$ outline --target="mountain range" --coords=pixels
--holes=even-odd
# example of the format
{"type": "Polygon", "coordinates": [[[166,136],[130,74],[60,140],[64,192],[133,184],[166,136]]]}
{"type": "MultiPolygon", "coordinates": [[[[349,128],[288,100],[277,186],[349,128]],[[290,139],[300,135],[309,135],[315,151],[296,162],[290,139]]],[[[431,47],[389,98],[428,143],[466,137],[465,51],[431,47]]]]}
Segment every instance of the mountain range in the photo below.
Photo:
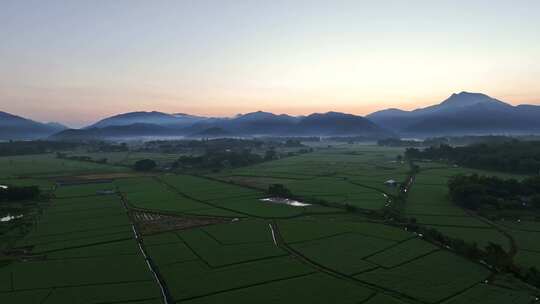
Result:
{"type": "Polygon", "coordinates": [[[410,111],[405,111],[397,109],[387,109],[370,114],[366,117],[378,125],[404,136],[418,136],[422,137],[444,135],[509,134],[531,134],[540,133],[540,106],[528,105],[513,106],[504,102],[479,93],[460,92],[462,93],[454,94],[439,104],[410,111]]]}
{"type": "Polygon", "coordinates": [[[169,114],[158,112],[135,112],[117,115],[100,121],[82,129],[69,129],[55,134],[50,138],[65,140],[83,140],[109,138],[121,138],[150,136],[159,137],[171,137],[175,136],[194,137],[261,136],[363,136],[369,138],[377,138],[393,136],[390,132],[380,127],[363,117],[354,115],[334,112],[304,116],[277,115],[272,113],[259,111],[228,118],[210,118],[187,115],[169,114]]]}
{"type": "Polygon", "coordinates": [[[8,113],[0,111],[0,139],[4,140],[13,139],[36,139],[46,137],[66,129],[68,128],[56,122],[44,123],[38,122],[18,116],[8,113]]]}
{"type": "Polygon", "coordinates": [[[350,114],[336,112],[316,113],[305,116],[292,116],[284,114],[279,115],[260,111],[228,117],[204,117],[181,113],[170,114],[159,112],[131,112],[108,117],[81,129],[68,129],[56,123],[41,123],[0,111],[0,139],[25,139],[48,138],[60,140],[79,140],[138,137],[200,137],[255,136],[359,136],[372,139],[398,136],[413,137],[421,137],[455,135],[514,134],[533,134],[540,133],[540,106],[530,105],[522,105],[514,106],[483,94],[478,93],[460,92],[451,96],[438,104],[410,111],[395,109],[388,109],[375,112],[364,117],[350,114]]]}

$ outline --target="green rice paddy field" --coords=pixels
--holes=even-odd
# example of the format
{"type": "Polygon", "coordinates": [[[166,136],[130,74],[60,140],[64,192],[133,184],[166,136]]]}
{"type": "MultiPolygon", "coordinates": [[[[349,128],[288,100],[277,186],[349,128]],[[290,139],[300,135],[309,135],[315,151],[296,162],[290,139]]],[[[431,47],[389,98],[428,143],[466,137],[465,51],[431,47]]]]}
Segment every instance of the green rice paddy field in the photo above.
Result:
{"type": "MultiPolygon", "coordinates": [[[[343,144],[317,149],[311,153],[202,176],[160,173],[150,176],[130,172],[127,167],[56,159],[51,155],[11,157],[0,158],[0,185],[36,185],[52,194],[50,201],[38,203],[39,211],[24,220],[32,223],[27,233],[0,255],[0,303],[102,303],[186,303],[190,304],[231,303],[347,303],[353,304],[420,303],[466,304],[479,303],[534,303],[539,291],[511,276],[499,274],[477,261],[471,261],[404,229],[371,217],[368,213],[384,208],[398,189],[384,184],[387,180],[405,181],[409,173],[409,165],[395,161],[402,149],[343,144]],[[301,206],[264,202],[267,186],[277,183],[284,184],[296,196],[309,201],[324,201],[330,204],[301,206]],[[344,206],[355,206],[354,212],[344,206]]],[[[491,222],[470,214],[449,202],[445,183],[451,175],[476,171],[432,163],[421,164],[403,212],[406,216],[416,218],[419,224],[435,228],[445,234],[479,244],[497,243],[510,250],[513,242],[517,246],[514,260],[521,265],[540,267],[540,223],[533,220],[491,222]]],[[[1,222],[1,232],[7,235],[13,222],[1,222]]],[[[126,161],[125,156],[115,155],[117,162],[126,161]]]]}

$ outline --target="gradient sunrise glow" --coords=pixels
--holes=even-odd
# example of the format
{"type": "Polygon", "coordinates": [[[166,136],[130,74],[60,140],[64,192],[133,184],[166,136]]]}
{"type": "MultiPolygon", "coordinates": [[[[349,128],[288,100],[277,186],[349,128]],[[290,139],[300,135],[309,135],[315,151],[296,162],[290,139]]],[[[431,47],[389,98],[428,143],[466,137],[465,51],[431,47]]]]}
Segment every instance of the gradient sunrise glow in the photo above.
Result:
{"type": "Polygon", "coordinates": [[[226,1],[44,1],[2,0],[0,11],[0,110],[43,121],[59,121],[72,126],[81,126],[112,114],[140,110],[152,110],[220,116],[226,116],[258,110],[294,114],[305,114],[313,112],[340,111],[363,115],[387,107],[411,109],[439,102],[454,92],[465,91],[481,92],[514,104],[527,103],[540,104],[540,1],[387,1],[226,1]]]}

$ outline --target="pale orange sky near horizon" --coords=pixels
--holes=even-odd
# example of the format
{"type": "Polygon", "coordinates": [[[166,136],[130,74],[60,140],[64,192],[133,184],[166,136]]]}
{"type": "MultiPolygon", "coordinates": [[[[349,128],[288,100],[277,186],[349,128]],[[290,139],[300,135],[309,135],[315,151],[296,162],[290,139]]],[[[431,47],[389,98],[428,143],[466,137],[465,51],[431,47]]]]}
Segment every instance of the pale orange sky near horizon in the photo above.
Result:
{"type": "Polygon", "coordinates": [[[282,0],[268,1],[246,0],[214,1],[210,0],[146,1],[61,1],[5,0],[0,11],[0,110],[41,121],[57,121],[73,127],[84,126],[111,115],[134,111],[182,112],[210,116],[227,116],[259,110],[296,115],[317,112],[337,111],[363,115],[389,107],[409,110],[438,103],[459,91],[480,92],[512,104],[540,104],[540,1],[530,0],[412,1],[384,0],[378,1],[346,0],[326,1],[282,0]]]}

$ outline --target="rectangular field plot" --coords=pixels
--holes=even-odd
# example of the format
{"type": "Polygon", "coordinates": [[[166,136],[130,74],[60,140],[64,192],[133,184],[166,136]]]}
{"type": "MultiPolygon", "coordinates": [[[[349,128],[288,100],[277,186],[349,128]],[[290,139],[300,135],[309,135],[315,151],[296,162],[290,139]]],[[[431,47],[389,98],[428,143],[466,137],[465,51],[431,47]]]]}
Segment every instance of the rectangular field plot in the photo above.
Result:
{"type": "MultiPolygon", "coordinates": [[[[259,260],[272,257],[282,256],[286,254],[283,250],[277,247],[270,239],[265,242],[248,243],[243,243],[228,245],[217,242],[215,238],[201,230],[190,230],[177,233],[197,255],[211,267],[216,267],[250,261],[259,260]]],[[[270,234],[270,230],[265,233],[270,234]]],[[[235,224],[226,224],[230,226],[235,224]]]]}
{"type": "Polygon", "coordinates": [[[154,281],[147,281],[143,282],[121,283],[90,286],[85,286],[66,288],[55,288],[42,304],[61,304],[84,303],[133,303],[162,303],[162,298],[158,287],[154,281]]]}
{"type": "Polygon", "coordinates": [[[129,239],[133,237],[128,217],[117,196],[107,195],[105,196],[98,196],[75,198],[57,199],[45,210],[33,229],[26,237],[17,242],[17,246],[33,246],[33,253],[41,253],[85,246],[129,239]]]}
{"type": "Polygon", "coordinates": [[[405,211],[409,216],[422,215],[447,215],[456,216],[454,215],[466,216],[466,213],[459,207],[450,202],[448,195],[448,189],[446,185],[439,185],[435,186],[414,184],[412,187],[408,197],[405,211]]]}
{"type": "Polygon", "coordinates": [[[509,303],[516,304],[525,304],[530,303],[534,298],[526,292],[503,288],[486,284],[479,284],[474,287],[446,301],[442,302],[444,304],[477,304],[475,303],[490,304],[509,303]]]}
{"type": "Polygon", "coordinates": [[[143,258],[139,256],[123,256],[119,257],[103,257],[76,259],[56,260],[48,260],[16,263],[9,266],[13,274],[13,285],[15,290],[19,290],[73,286],[77,286],[89,284],[99,284],[119,282],[138,281],[152,281],[153,279],[147,268],[143,258]]]}
{"type": "MultiPolygon", "coordinates": [[[[228,212],[237,213],[241,216],[249,216],[265,218],[280,218],[296,216],[305,213],[317,213],[342,212],[338,209],[330,208],[321,206],[293,207],[288,205],[267,203],[259,200],[268,196],[260,191],[226,183],[193,176],[177,175],[168,175],[162,178],[167,183],[176,189],[179,193],[195,200],[204,202],[215,208],[221,209],[228,212]]],[[[192,212],[195,214],[205,214],[200,210],[192,212]]]]}
{"type": "Polygon", "coordinates": [[[364,304],[402,304],[407,303],[409,302],[405,302],[398,299],[397,298],[382,294],[377,294],[364,302],[361,303],[364,304]]]}
{"type": "Polygon", "coordinates": [[[212,237],[217,242],[222,245],[231,245],[251,243],[273,243],[273,240],[268,222],[255,220],[244,220],[228,224],[216,225],[200,228],[212,237]]]}
{"type": "Polygon", "coordinates": [[[124,167],[118,167],[87,162],[59,159],[58,160],[54,154],[42,154],[38,155],[13,156],[7,157],[0,157],[0,167],[2,170],[0,173],[0,178],[22,177],[31,176],[57,176],[61,175],[65,176],[71,174],[93,173],[114,172],[122,172],[129,171],[129,169],[124,167]]]}
{"type": "Polygon", "coordinates": [[[376,190],[349,183],[349,182],[340,178],[317,178],[308,180],[291,182],[285,185],[296,195],[311,199],[321,199],[329,202],[347,204],[360,208],[367,209],[379,209],[383,207],[386,202],[386,198],[381,191],[376,190]]]}
{"type": "Polygon", "coordinates": [[[167,283],[168,287],[176,301],[181,301],[206,295],[210,295],[227,291],[261,284],[313,273],[314,270],[295,260],[289,257],[282,257],[267,260],[245,263],[214,269],[209,268],[203,263],[199,261],[192,261],[174,265],[168,267],[160,270],[167,283]]]}
{"type": "Polygon", "coordinates": [[[209,206],[186,198],[171,190],[167,186],[152,178],[136,178],[138,179],[121,180],[116,182],[120,190],[134,207],[148,209],[170,211],[178,211],[180,212],[208,208],[209,206]]]}
{"type": "Polygon", "coordinates": [[[356,276],[358,279],[406,294],[421,301],[434,302],[444,299],[460,292],[482,281],[489,275],[489,271],[476,264],[471,263],[464,259],[443,251],[439,251],[395,268],[389,269],[379,269],[365,273],[356,276]]]}
{"type": "Polygon", "coordinates": [[[337,303],[344,304],[363,303],[373,292],[367,289],[349,282],[340,280],[323,274],[312,274],[301,276],[238,289],[238,290],[227,291],[194,299],[185,302],[189,304],[206,304],[229,303],[246,304],[259,303],[263,304],[284,303],[305,303],[318,304],[337,303]]]}
{"type": "Polygon", "coordinates": [[[94,184],[77,186],[68,191],[65,198],[56,199],[50,203],[28,235],[17,243],[18,246],[26,246],[35,257],[33,260],[22,259],[0,268],[0,280],[5,281],[9,294],[0,293],[0,298],[16,299],[16,303],[36,303],[31,301],[41,296],[37,291],[47,292],[46,297],[38,299],[37,303],[88,303],[111,302],[120,303],[134,301],[138,303],[160,303],[160,291],[136,243],[128,216],[122,205],[119,197],[115,195],[103,195],[77,196],[82,193],[91,193],[96,190],[94,184]]]}
{"type": "Polygon", "coordinates": [[[39,237],[31,234],[16,245],[19,247],[32,246],[32,252],[38,254],[61,250],[106,243],[115,241],[114,242],[123,240],[132,239],[133,235],[132,232],[128,226],[120,226],[113,230],[110,227],[104,230],[100,229],[62,234],[58,234],[44,237],[39,237]]]}
{"type": "Polygon", "coordinates": [[[171,265],[176,264],[180,264],[189,261],[194,261],[199,259],[188,246],[184,243],[179,238],[177,243],[168,243],[152,245],[146,246],[146,250],[148,255],[155,261],[160,269],[165,269],[171,265]]]}
{"type": "Polygon", "coordinates": [[[163,180],[169,183],[181,192],[197,199],[205,201],[208,200],[215,200],[231,198],[252,197],[261,197],[265,195],[259,191],[225,183],[211,180],[203,178],[183,175],[168,175],[163,177],[163,180]]]}
{"type": "Polygon", "coordinates": [[[327,238],[332,236],[352,233],[364,236],[376,238],[388,241],[401,241],[412,237],[413,235],[409,232],[393,227],[377,223],[367,222],[350,222],[343,220],[338,217],[315,219],[281,220],[278,223],[283,239],[289,244],[327,238]]]}
{"type": "Polygon", "coordinates": [[[298,243],[291,246],[293,249],[317,264],[323,265],[337,272],[351,275],[378,267],[374,264],[362,259],[367,256],[394,244],[394,242],[375,238],[358,235],[350,233],[307,242],[298,243]]]}
{"type": "Polygon", "coordinates": [[[428,254],[439,249],[431,244],[425,241],[418,239],[412,239],[404,242],[400,243],[393,247],[378,253],[366,259],[369,261],[386,268],[390,268],[410,261],[421,256],[428,254]]]}
{"type": "Polygon", "coordinates": [[[0,292],[0,303],[8,303],[27,304],[42,303],[49,295],[51,291],[47,289],[43,289],[41,290],[18,291],[8,292],[0,292]]]}
{"type": "Polygon", "coordinates": [[[91,257],[99,257],[133,255],[133,256],[140,255],[138,247],[135,241],[131,239],[116,241],[107,241],[104,243],[93,245],[86,244],[82,247],[77,247],[70,249],[65,249],[47,253],[47,260],[56,259],[67,259],[91,257]]]}
{"type": "Polygon", "coordinates": [[[89,184],[67,185],[63,185],[57,188],[54,195],[58,198],[72,197],[85,196],[89,196],[98,195],[102,192],[116,192],[115,185],[112,183],[87,183],[89,184]]]}

